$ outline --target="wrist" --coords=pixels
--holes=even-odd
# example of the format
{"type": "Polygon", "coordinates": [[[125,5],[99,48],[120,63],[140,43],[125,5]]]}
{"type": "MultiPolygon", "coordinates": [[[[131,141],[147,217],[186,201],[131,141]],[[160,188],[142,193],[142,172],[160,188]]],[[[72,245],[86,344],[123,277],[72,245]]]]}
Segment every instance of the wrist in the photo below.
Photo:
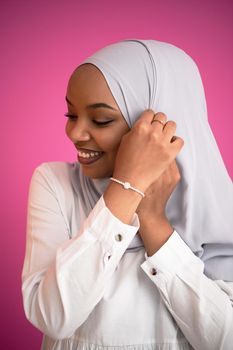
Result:
{"type": "Polygon", "coordinates": [[[129,182],[124,182],[112,177],[111,176],[110,180],[119,184],[125,189],[129,189],[134,191],[135,192],[136,192],[142,196],[143,197],[145,197],[145,194],[143,192],[136,188],[132,186],[131,185],[129,182]]]}
{"type": "Polygon", "coordinates": [[[158,227],[162,227],[170,225],[170,224],[164,212],[163,211],[159,212],[152,212],[151,214],[147,213],[141,213],[140,210],[136,210],[136,212],[138,215],[141,225],[146,226],[144,227],[148,226],[152,227],[153,225],[156,229],[158,227]]]}
{"type": "Polygon", "coordinates": [[[139,204],[142,199],[142,196],[136,192],[130,189],[124,189],[121,185],[111,181],[108,186],[103,195],[104,200],[106,205],[111,212],[123,222],[127,224],[131,223],[133,216],[139,204]]]}
{"type": "Polygon", "coordinates": [[[145,220],[141,220],[139,216],[140,225],[140,229],[139,232],[142,239],[148,256],[151,256],[159,250],[163,245],[167,241],[174,231],[174,229],[169,222],[167,218],[163,217],[157,217],[159,218],[154,217],[150,218],[146,221],[145,220]]]}
{"type": "Polygon", "coordinates": [[[115,171],[112,176],[114,178],[122,182],[126,182],[130,183],[131,186],[138,189],[140,191],[144,193],[148,187],[143,181],[139,181],[137,176],[134,175],[136,174],[130,175],[124,174],[124,175],[119,173],[116,171],[115,171]]]}

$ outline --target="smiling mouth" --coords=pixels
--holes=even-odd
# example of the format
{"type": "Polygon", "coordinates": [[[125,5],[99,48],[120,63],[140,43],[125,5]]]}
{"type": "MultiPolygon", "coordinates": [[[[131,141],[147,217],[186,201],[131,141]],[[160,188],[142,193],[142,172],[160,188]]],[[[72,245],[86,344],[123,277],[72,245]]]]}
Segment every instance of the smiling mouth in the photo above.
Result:
{"type": "Polygon", "coordinates": [[[87,158],[87,159],[96,157],[97,156],[98,156],[103,153],[102,151],[86,150],[78,150],[79,156],[83,158],[87,158]]]}
{"type": "Polygon", "coordinates": [[[78,151],[78,157],[77,155],[78,161],[82,164],[91,164],[95,162],[101,158],[103,156],[104,152],[90,151],[88,152],[78,151]]]}

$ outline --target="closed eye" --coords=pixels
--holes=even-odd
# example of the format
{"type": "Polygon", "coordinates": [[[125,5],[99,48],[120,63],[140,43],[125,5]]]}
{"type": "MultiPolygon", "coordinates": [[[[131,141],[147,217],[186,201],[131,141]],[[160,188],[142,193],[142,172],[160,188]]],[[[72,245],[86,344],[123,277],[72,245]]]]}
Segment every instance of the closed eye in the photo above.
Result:
{"type": "Polygon", "coordinates": [[[112,122],[113,120],[106,121],[104,122],[100,122],[93,120],[94,123],[98,125],[106,125],[112,122]]]}
{"type": "Polygon", "coordinates": [[[76,116],[68,114],[67,112],[65,115],[64,113],[64,116],[71,120],[73,120],[77,117],[76,116]]]}
{"type": "MultiPolygon", "coordinates": [[[[92,120],[93,122],[94,123],[98,125],[106,125],[114,121],[112,120],[102,122],[94,120],[92,120]]],[[[77,117],[74,115],[72,115],[67,113],[65,114],[64,115],[64,116],[71,120],[75,120],[77,117]]]]}

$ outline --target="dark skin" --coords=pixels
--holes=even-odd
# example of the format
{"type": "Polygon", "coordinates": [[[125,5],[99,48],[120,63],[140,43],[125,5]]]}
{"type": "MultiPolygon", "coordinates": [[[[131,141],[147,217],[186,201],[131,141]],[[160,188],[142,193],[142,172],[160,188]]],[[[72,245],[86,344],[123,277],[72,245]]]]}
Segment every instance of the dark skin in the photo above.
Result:
{"type": "MultiPolygon", "coordinates": [[[[144,111],[135,124],[132,129],[129,128],[101,72],[94,65],[86,64],[75,70],[70,79],[67,90],[68,110],[74,117],[67,122],[66,129],[67,135],[78,148],[84,148],[104,152],[104,156],[96,162],[90,165],[82,165],[83,172],[88,176],[94,178],[101,178],[113,176],[124,181],[128,181],[137,188],[145,192],[145,196],[142,200],[138,193],[139,203],[136,209],[140,222],[140,233],[148,256],[153,255],[166,241],[172,233],[173,229],[168,220],[165,213],[167,201],[180,180],[180,173],[174,157],[183,146],[183,139],[174,136],[176,128],[176,122],[168,121],[165,113],[157,113],[156,118],[166,123],[164,126],[157,122],[151,123],[155,111],[149,110],[144,111]],[[105,108],[87,109],[87,106],[95,103],[105,103],[115,109],[105,108]],[[95,124],[96,122],[112,121],[104,126],[95,124]],[[139,175],[135,179],[135,174],[139,175]],[[151,169],[155,169],[152,173],[151,169]]],[[[123,191],[119,184],[112,184],[112,188],[105,197],[106,201],[114,214],[124,222],[125,205],[121,202],[116,208],[111,208],[111,204],[119,191],[123,191]]],[[[127,191],[123,190],[124,196],[127,191]]]]}
{"type": "Polygon", "coordinates": [[[142,199],[136,211],[139,217],[140,223],[140,228],[139,232],[141,236],[148,255],[149,256],[153,255],[167,240],[173,232],[173,228],[170,224],[166,216],[165,211],[166,205],[168,200],[181,178],[179,170],[176,161],[173,161],[158,179],[147,189],[145,193],[146,197],[142,199]],[[151,235],[151,232],[156,232],[156,239],[151,235]]]}
{"type": "Polygon", "coordinates": [[[87,166],[82,164],[82,170],[86,176],[93,178],[102,178],[112,176],[116,155],[122,136],[130,130],[110,91],[106,82],[99,70],[92,65],[87,64],[78,68],[72,75],[69,81],[67,91],[67,98],[71,103],[67,103],[68,109],[68,113],[74,116],[73,118],[68,120],[66,126],[66,133],[69,139],[75,144],[77,148],[83,148],[104,151],[104,156],[97,162],[92,165],[87,166]],[[102,101],[114,109],[101,107],[101,108],[87,108],[87,106],[102,101]],[[96,122],[105,122],[112,121],[108,124],[104,125],[97,125],[96,122]]]}

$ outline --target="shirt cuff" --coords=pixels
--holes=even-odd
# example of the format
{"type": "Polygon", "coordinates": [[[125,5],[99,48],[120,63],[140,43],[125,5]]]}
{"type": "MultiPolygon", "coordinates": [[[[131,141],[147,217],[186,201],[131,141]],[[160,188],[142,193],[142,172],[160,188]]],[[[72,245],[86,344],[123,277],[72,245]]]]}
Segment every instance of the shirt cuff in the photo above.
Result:
{"type": "Polygon", "coordinates": [[[137,232],[140,226],[138,215],[134,213],[131,224],[125,224],[115,216],[111,212],[106,205],[104,199],[102,195],[89,215],[87,219],[84,223],[84,229],[88,230],[91,235],[95,237],[99,241],[100,241],[106,250],[117,248],[121,246],[121,250],[126,250],[132,240],[137,232]]]}
{"type": "Polygon", "coordinates": [[[182,271],[187,270],[187,266],[192,266],[192,272],[195,265],[201,265],[204,270],[204,265],[202,261],[197,257],[195,255],[185,242],[182,239],[178,233],[174,230],[172,234],[162,247],[153,255],[149,257],[145,251],[145,257],[146,261],[141,264],[141,267],[154,283],[157,279],[161,278],[166,281],[169,280],[176,275],[182,274],[182,271]]]}

